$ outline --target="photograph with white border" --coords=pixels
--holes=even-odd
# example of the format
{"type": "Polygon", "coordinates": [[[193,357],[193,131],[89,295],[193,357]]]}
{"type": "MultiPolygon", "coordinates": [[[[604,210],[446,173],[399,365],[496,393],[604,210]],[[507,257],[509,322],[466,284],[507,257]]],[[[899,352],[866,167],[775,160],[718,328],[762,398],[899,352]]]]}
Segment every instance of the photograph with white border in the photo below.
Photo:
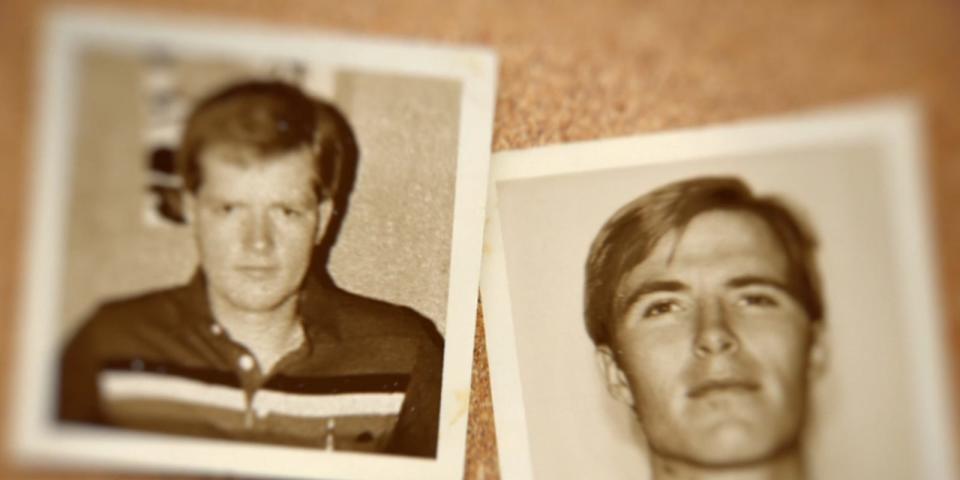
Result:
{"type": "Polygon", "coordinates": [[[481,289],[500,464],[504,477],[547,479],[799,478],[956,479],[954,424],[935,253],[930,226],[921,108],[909,99],[892,99],[733,124],[496,153],[492,160],[484,268],[481,289]]]}
{"type": "Polygon", "coordinates": [[[383,39],[193,18],[91,9],[61,9],[46,18],[39,60],[34,155],[19,322],[10,445],[15,458],[27,465],[79,465],[130,470],[310,478],[455,478],[463,475],[470,382],[497,69],[495,54],[480,48],[383,39]]]}

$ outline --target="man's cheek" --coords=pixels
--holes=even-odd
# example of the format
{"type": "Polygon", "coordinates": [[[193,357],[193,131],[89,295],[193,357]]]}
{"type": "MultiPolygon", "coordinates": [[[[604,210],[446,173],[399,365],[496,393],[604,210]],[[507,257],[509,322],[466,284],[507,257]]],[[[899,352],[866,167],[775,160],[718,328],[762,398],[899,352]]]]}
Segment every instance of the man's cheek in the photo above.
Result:
{"type": "Polygon", "coordinates": [[[782,342],[770,342],[765,344],[763,349],[758,349],[755,357],[766,381],[768,392],[774,402],[784,408],[795,408],[790,405],[796,402],[802,393],[805,382],[805,364],[803,352],[796,345],[786,344],[782,342]]]}
{"type": "Polygon", "coordinates": [[[650,425],[657,425],[674,416],[670,414],[671,406],[671,399],[670,390],[665,379],[652,376],[642,378],[643,382],[635,382],[632,390],[635,398],[635,410],[642,423],[650,425]]]}
{"type": "Polygon", "coordinates": [[[770,368],[776,370],[783,375],[790,376],[794,375],[805,367],[808,338],[808,332],[793,327],[785,322],[781,322],[764,329],[755,329],[747,337],[745,343],[751,346],[761,364],[766,365],[770,368]]]}
{"type": "Polygon", "coordinates": [[[241,244],[242,240],[241,233],[238,229],[227,223],[222,223],[214,225],[210,228],[207,234],[207,242],[212,254],[217,256],[224,255],[229,251],[235,250],[241,244]]]}
{"type": "Polygon", "coordinates": [[[635,395],[641,399],[658,399],[664,396],[670,385],[675,383],[681,373],[673,371],[671,359],[650,353],[633,356],[628,364],[629,372],[628,377],[635,395]]]}

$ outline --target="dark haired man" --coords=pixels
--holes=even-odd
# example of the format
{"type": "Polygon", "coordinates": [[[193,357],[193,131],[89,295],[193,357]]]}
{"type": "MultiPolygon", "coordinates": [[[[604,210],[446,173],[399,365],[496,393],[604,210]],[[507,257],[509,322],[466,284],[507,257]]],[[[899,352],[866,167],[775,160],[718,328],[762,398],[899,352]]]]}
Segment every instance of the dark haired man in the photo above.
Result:
{"type": "Polygon", "coordinates": [[[822,359],[820,340],[823,312],[818,276],[814,263],[815,240],[792,213],[775,199],[754,197],[743,183],[733,178],[704,177],[671,184],[640,197],[621,208],[604,225],[591,246],[586,268],[585,314],[588,333],[597,346],[598,359],[612,395],[633,408],[647,441],[655,479],[702,479],[721,478],[788,479],[802,478],[803,464],[800,442],[807,412],[808,383],[822,359]]]}
{"type": "Polygon", "coordinates": [[[103,304],[71,340],[62,354],[59,419],[160,432],[344,450],[380,452],[431,457],[436,456],[443,341],[430,321],[409,309],[339,290],[325,274],[325,255],[335,211],[342,218],[358,157],[354,136],[344,117],[330,105],[308,97],[296,87],[276,82],[249,82],[227,88],[197,105],[187,121],[177,162],[185,187],[183,207],[194,233],[201,265],[188,285],[103,304]]]}

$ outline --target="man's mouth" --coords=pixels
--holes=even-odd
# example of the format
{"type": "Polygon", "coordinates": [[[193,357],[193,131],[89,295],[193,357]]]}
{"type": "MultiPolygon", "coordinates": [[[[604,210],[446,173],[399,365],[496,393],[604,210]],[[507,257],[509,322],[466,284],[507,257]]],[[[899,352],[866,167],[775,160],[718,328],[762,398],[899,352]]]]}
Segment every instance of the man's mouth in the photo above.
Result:
{"type": "Polygon", "coordinates": [[[237,271],[248,277],[256,279],[263,279],[272,276],[277,271],[277,267],[271,266],[245,265],[236,268],[237,271]]]}
{"type": "Polygon", "coordinates": [[[761,386],[756,382],[744,380],[707,380],[696,385],[688,391],[687,396],[691,398],[699,398],[715,392],[735,392],[746,393],[758,391],[761,386]]]}

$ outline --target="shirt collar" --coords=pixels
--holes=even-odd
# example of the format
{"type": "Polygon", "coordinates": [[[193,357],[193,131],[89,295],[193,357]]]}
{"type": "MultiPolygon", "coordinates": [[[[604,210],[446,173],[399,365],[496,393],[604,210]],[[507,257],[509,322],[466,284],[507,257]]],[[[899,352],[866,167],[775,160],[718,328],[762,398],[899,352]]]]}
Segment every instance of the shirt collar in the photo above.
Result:
{"type": "Polygon", "coordinates": [[[308,337],[311,344],[331,339],[338,341],[342,339],[342,334],[340,312],[336,299],[340,290],[335,286],[326,284],[308,272],[300,292],[299,310],[304,324],[304,330],[308,337]]]}

